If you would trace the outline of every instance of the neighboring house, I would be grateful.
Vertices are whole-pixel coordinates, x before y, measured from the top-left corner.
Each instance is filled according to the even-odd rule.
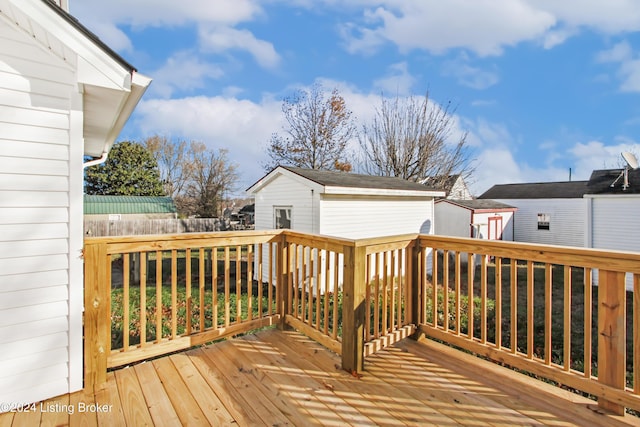
[[[499,202],[508,204],[517,208],[513,218],[513,240],[523,242],[584,247],[586,242],[587,222],[587,202],[583,197],[587,190],[587,181],[570,181],[566,182],[556,182],[509,184],[494,185],[477,199],[482,200],[492,199]]]
[[[299,231],[356,239],[369,237],[413,233],[434,234],[434,198],[444,196],[444,192],[435,190],[424,185],[392,177],[382,177],[339,172],[279,166],[246,190],[255,196],[255,229],[288,228]]]
[[[177,210],[173,200],[169,197],[134,196],[84,195],[84,216],[85,220],[109,220],[113,221],[122,220],[153,219],[173,219],[177,218]]]
[[[58,3],[47,0],[0,0],[0,186],[0,403],[28,403],[83,389],[83,156],[98,157],[102,161],[150,82],[67,13],[67,2]]]
[[[513,219],[516,208],[510,205],[492,200],[482,200],[478,199],[462,200],[438,199],[435,203],[435,234],[449,236],[479,238],[493,240],[513,240],[514,223]]]
[[[459,200],[471,200],[473,197],[461,174],[454,174],[456,175],[430,177],[421,182],[426,186],[444,191],[445,193],[445,198]]]

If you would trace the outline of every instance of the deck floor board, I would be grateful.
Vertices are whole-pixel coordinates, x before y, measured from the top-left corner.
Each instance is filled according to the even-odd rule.
[[[94,391],[86,390],[33,405],[38,410],[0,414],[0,426],[90,425],[107,426],[130,425],[236,425],[240,426],[355,425],[421,426],[425,425],[506,426],[518,425],[589,426],[640,425],[640,418],[627,415],[623,417],[601,414],[593,401],[429,340],[415,341],[407,339],[366,358],[364,374],[355,376],[340,369],[340,357],[297,332],[269,329],[257,333],[190,350],[108,373],[107,382]],[[110,408],[107,412],[78,413],[78,407],[92,404]],[[56,408],[73,407],[74,411],[44,412],[38,408]]]

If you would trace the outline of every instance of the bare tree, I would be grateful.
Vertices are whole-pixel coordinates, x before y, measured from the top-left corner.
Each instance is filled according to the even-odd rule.
[[[190,180],[193,172],[193,166],[187,149],[189,144],[183,140],[179,140],[173,141],[165,136],[155,135],[145,139],[143,142],[144,146],[150,151],[157,162],[159,167],[161,180],[166,194],[174,198],[182,193]]]
[[[285,165],[328,170],[351,170],[351,164],[349,160],[347,146],[349,141],[355,134],[356,128],[352,118],[352,112],[347,109],[345,100],[335,88],[327,98],[322,87],[316,84],[308,91],[299,91],[293,96],[283,100],[282,110],[286,119],[285,135],[273,134],[266,151],[271,161],[265,165],[265,169],[269,170],[278,165]]]
[[[236,171],[236,165],[229,162],[227,155],[227,150],[221,149],[217,151],[207,149],[204,143],[192,142],[190,147],[193,163],[193,174],[184,194],[180,199],[182,206],[189,214],[204,217],[216,217],[220,214],[219,209],[225,194],[233,190],[238,177]]]
[[[363,158],[362,167],[366,173],[383,176],[394,176],[420,183],[429,177],[431,185],[441,185],[449,175],[458,174],[468,177],[473,171],[466,139],[466,133],[454,138],[454,126],[453,111],[449,102],[444,108],[430,102],[428,92],[424,97],[396,98],[390,100],[383,98],[374,118],[369,124],[365,124],[359,138]]]

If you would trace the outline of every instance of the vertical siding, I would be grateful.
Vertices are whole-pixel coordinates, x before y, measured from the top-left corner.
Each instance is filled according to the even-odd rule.
[[[69,391],[69,356],[70,228],[70,150],[69,124],[70,94],[76,91],[73,71],[58,64],[56,59],[40,48],[27,37],[0,21],[0,347],[0,402],[33,402]]]
[[[320,216],[320,233],[335,236],[355,239],[412,233],[434,234],[433,199],[429,197],[420,198],[394,197],[331,196],[324,195],[321,201]]]
[[[497,200],[518,208],[514,216],[514,240],[522,242],[568,246],[585,247],[587,205],[586,199],[519,199]],[[538,213],[550,214],[550,230],[538,230],[537,217]]]

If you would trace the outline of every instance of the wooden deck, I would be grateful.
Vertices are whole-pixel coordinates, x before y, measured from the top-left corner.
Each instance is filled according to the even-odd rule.
[[[564,425],[591,426],[640,425],[640,418],[630,416],[620,417],[598,413],[595,402],[431,341],[416,342],[408,339],[366,358],[365,373],[359,378],[340,369],[340,358],[315,342],[295,332],[270,329],[258,333],[150,361],[109,373],[107,385],[95,393],[85,391],[39,403],[26,412],[0,414],[0,426],[75,425],[135,426],[152,425],[239,425],[243,426],[372,425],[504,426],[521,425]]]

